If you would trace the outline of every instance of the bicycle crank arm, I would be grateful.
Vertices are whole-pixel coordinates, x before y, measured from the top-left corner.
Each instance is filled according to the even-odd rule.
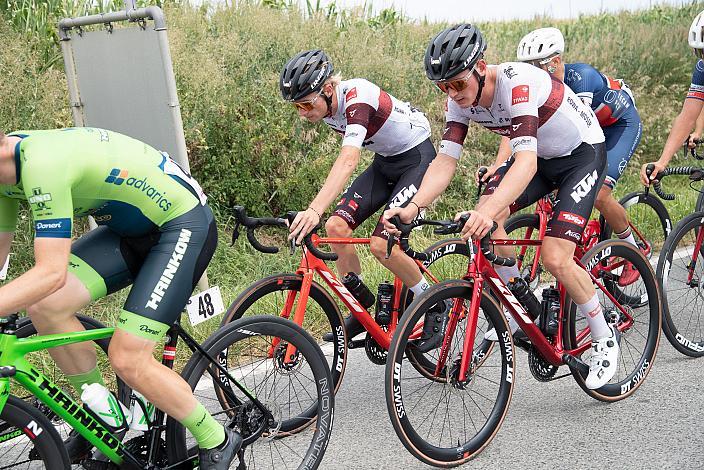
[[[572,355],[565,353],[562,358],[565,364],[571,369],[576,370],[582,374],[583,376],[587,376],[589,373],[589,366],[585,362],[578,358]]]

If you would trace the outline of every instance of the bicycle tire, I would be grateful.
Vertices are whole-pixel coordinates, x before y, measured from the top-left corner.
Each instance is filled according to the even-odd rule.
[[[491,441],[498,431],[507,413],[514,386],[515,354],[512,338],[507,323],[495,301],[484,291],[481,303],[480,324],[476,330],[474,352],[477,342],[482,345],[484,332],[488,324],[498,327],[499,343],[486,358],[474,358],[469,379],[460,385],[454,378],[457,368],[456,352],[465,340],[453,336],[451,356],[441,374],[446,376],[446,380],[428,380],[426,390],[422,393],[411,390],[414,386],[426,387],[420,383],[424,377],[413,377],[415,366],[404,367],[404,361],[413,330],[429,308],[446,299],[463,298],[463,305],[472,300],[472,284],[464,280],[448,280],[435,285],[411,304],[402,318],[393,337],[385,370],[385,390],[387,409],[396,434],[409,452],[422,462],[437,467],[454,467],[469,461],[481,452]],[[445,420],[438,442],[429,442],[434,420],[420,404],[424,400],[423,404],[432,406],[444,400],[448,401],[447,406],[443,406],[443,419],[448,421],[447,429],[451,428],[453,419],[460,419],[460,433],[464,432],[464,437],[453,436],[451,430],[447,434],[447,442],[443,442]],[[481,403],[487,402],[496,392],[496,401],[493,405],[487,405],[488,411],[481,410],[476,420],[458,417],[462,412],[463,398],[457,410],[450,411],[450,398],[465,392],[473,392],[482,397]],[[489,387],[497,387],[496,391],[479,393],[480,382]],[[442,399],[434,400],[429,394],[432,389],[439,390]],[[472,437],[467,435],[467,430],[473,424],[476,432]],[[404,399],[410,400],[418,392],[418,402],[409,404]],[[454,332],[462,334],[463,321]],[[490,374],[498,375],[493,380],[486,377]],[[417,411],[422,417],[409,417]],[[427,354],[438,354],[438,349]]]
[[[345,328],[342,314],[337,304],[328,292],[319,283],[312,281],[306,315],[312,317],[321,310],[327,320],[322,322],[319,318],[307,318],[315,322],[314,326],[304,320],[304,329],[310,332],[310,328],[316,330],[314,336],[318,337],[318,333],[333,332],[332,348],[326,348],[325,355],[331,371],[335,393],[339,388],[345,373],[348,349],[348,337]],[[232,302],[221,321],[221,326],[246,316],[268,314],[281,311],[281,308],[273,309],[264,304],[263,311],[259,311],[256,303],[265,297],[279,293],[285,299],[288,292],[293,291],[299,292],[302,285],[303,276],[296,274],[276,274],[257,281],[247,288]],[[316,303],[317,309],[309,313],[311,300]]]
[[[662,318],[660,293],[652,266],[642,253],[630,244],[622,241],[608,240],[599,243],[586,253],[580,261],[585,265],[601,266],[617,257],[631,262],[640,274],[640,282],[644,284],[647,303],[638,307],[624,306],[634,318],[634,324],[621,335],[618,372],[605,386],[595,390],[588,389],[583,381],[587,378],[573,368],[572,375],[582,389],[591,397],[601,401],[610,402],[619,401],[633,394],[643,383],[652,367],[656,354],[660,336]],[[567,312],[567,320],[563,336],[566,349],[573,349],[587,341],[591,341],[589,335],[578,343],[577,335],[586,325],[586,321],[578,311],[576,304],[567,295],[563,310]],[[608,273],[599,273],[596,277],[601,277],[607,290],[613,294],[614,290],[607,285],[615,282],[608,279]],[[597,292],[603,309],[605,303],[609,301],[597,287]],[[612,311],[618,314],[618,309],[605,307],[604,311]],[[590,353],[592,349],[586,349],[585,354]],[[619,289],[626,290],[631,286]]]
[[[651,216],[652,231],[654,232],[649,241],[653,244],[654,240],[652,236],[657,235],[657,242],[664,242],[672,229],[672,222],[668,210],[660,199],[651,194],[646,195],[643,191],[628,193],[619,200],[619,204],[623,206],[629,214],[629,220],[637,219],[642,217],[633,217],[633,214],[629,212],[629,209],[637,205],[644,209],[644,206],[648,206],[656,214],[656,222]],[[613,234],[613,230],[605,221],[601,215],[600,219],[602,228],[601,235],[603,241],[612,238]],[[647,223],[644,231],[649,232]],[[642,224],[637,225],[640,228]],[[652,256],[653,249],[650,254]],[[650,235],[646,233],[643,235]]]
[[[704,224],[704,212],[697,212],[686,217],[678,223],[666,241],[659,259],[657,267],[657,277],[660,283],[663,299],[663,331],[668,340],[676,350],[685,355],[692,357],[704,357],[704,333],[700,325],[704,302],[702,280],[704,276],[704,251],[701,250],[694,262],[694,249],[688,249],[689,245],[695,242],[699,230]],[[692,275],[699,274],[698,281],[695,287],[689,279],[679,280],[677,274],[682,268],[688,276],[688,270],[692,270]],[[685,298],[675,295],[679,292],[685,291]],[[686,242],[687,246],[681,246],[682,242]],[[693,236],[687,237],[691,231]]]
[[[2,462],[0,464],[0,468],[7,469],[18,468],[29,469],[64,470],[70,468],[69,459],[62,440],[50,421],[37,409],[31,406],[25,401],[13,395],[10,395],[0,415],[0,440],[3,444]],[[9,445],[16,440],[16,445],[22,448],[16,453],[11,450],[15,447]],[[34,454],[32,461],[27,458],[22,460],[22,455]]]
[[[237,349],[234,345],[239,342],[261,341],[270,336],[295,346],[300,355],[296,360],[300,367],[309,366],[316,395],[310,398],[313,418],[316,424],[309,433],[278,432],[283,427],[298,428],[300,424],[288,423],[281,417],[281,427],[274,432],[269,425],[266,439],[247,435],[243,426],[239,428],[245,440],[244,453],[247,466],[254,468],[290,468],[289,463],[273,462],[275,458],[284,458],[284,454],[298,463],[298,468],[317,469],[323,457],[332,431],[334,408],[334,392],[330,370],[320,348],[312,336],[293,322],[271,315],[244,317],[231,322],[214,332],[202,345],[203,349],[214,358],[219,358],[220,351]],[[166,428],[167,455],[170,463],[176,463],[193,455],[197,449],[189,443],[185,429],[175,420],[168,418]],[[213,380],[203,375],[208,373],[208,360],[196,352],[183,369],[182,375],[193,391],[202,379],[207,384],[222,384],[223,380]],[[244,418],[250,419],[249,411],[256,410],[245,403],[238,408],[226,409],[212,415],[220,417],[224,415],[228,422],[236,421],[241,425]],[[280,405],[267,404],[267,397],[271,395],[278,396],[274,390],[267,396],[268,381],[259,382],[260,389],[245,384],[263,403],[273,409]],[[238,370],[229,363],[225,364],[232,375],[237,375],[239,371],[245,371],[242,381],[246,381],[246,375],[253,374],[258,367],[249,362]],[[219,398],[210,397],[208,402],[201,400],[207,408],[211,403],[218,408],[222,403]],[[292,455],[295,443],[302,443],[306,450],[300,454]],[[251,361],[255,350],[249,349],[244,357]],[[254,460],[272,458],[271,466]],[[257,453],[252,448],[265,447],[268,443],[270,448]],[[306,413],[297,413],[289,419],[298,420]],[[270,449],[281,441],[284,452],[279,449]],[[263,363],[269,361],[268,354],[266,358]],[[270,361],[275,364],[276,358]]]

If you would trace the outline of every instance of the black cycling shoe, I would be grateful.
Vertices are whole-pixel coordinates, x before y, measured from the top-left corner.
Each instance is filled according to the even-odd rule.
[[[229,428],[224,428],[226,437],[224,442],[220,445],[212,449],[199,449],[199,470],[226,470],[230,468],[230,464],[234,459],[241,447],[243,440],[240,434]]]
[[[365,331],[364,326],[352,315],[348,315],[344,321],[345,329],[347,332],[347,338],[350,339]],[[332,332],[329,332],[323,335],[322,340],[328,342],[332,342],[334,338]]]
[[[450,311],[452,307],[452,299],[446,299],[432,306],[425,314],[424,324],[421,338],[414,343],[415,349],[419,352],[426,353],[441,346],[444,338],[444,334],[448,323]]]
[[[93,446],[92,444],[74,430],[71,430],[67,438],[64,443],[70,462],[77,465],[82,460],[90,457],[90,453]]]

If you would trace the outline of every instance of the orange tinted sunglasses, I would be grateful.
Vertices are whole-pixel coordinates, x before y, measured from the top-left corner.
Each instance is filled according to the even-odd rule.
[[[473,74],[469,72],[464,78],[446,81],[435,81],[436,86],[444,93],[447,93],[450,88],[457,92],[461,92],[469,86],[469,80]]]
[[[293,102],[292,104],[298,109],[300,110],[307,111],[305,112],[312,110],[314,107],[315,103],[321,95],[323,91],[322,89],[321,89],[316,96],[312,99],[304,101]]]

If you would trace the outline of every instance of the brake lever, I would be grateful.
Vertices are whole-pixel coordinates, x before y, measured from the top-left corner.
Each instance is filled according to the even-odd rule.
[[[233,232],[230,246],[234,246],[234,245],[238,239],[240,234],[239,230],[241,223],[237,221],[233,230]]]
[[[652,164],[648,164],[646,167],[646,175],[648,179],[648,180],[651,184],[652,182],[650,178],[655,168],[656,167]],[[648,197],[650,189],[650,185],[646,185],[645,188],[644,192],[646,197]]]

